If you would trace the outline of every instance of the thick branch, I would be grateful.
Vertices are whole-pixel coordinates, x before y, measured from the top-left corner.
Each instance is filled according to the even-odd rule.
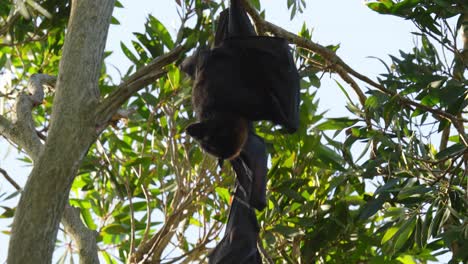
[[[4,136],[9,139],[11,139],[12,135],[13,123],[11,123],[8,119],[1,115],[0,116],[0,135]]]
[[[56,76],[52,76],[44,74],[35,74],[33,75],[32,75],[29,81],[28,86],[27,88],[30,94],[31,99],[33,103],[37,105],[42,104],[42,102],[44,98],[44,86],[55,87],[55,84],[57,80]]]
[[[66,205],[62,219],[62,223],[64,227],[66,232],[71,235],[79,250],[80,264],[94,264],[99,263],[98,254],[98,249],[96,240],[98,233],[95,231],[88,229],[83,223],[80,217],[80,210],[69,205]]]
[[[16,101],[15,110],[13,119],[14,119],[12,123],[4,117],[0,116],[0,134],[4,136],[26,151],[26,152],[33,160],[37,160],[43,146],[37,133],[32,115],[32,111],[34,107],[42,103],[44,96],[44,86],[46,85],[51,87],[55,86],[56,79],[55,77],[43,74],[33,74],[28,83],[27,89],[30,93],[29,95],[24,93],[19,95]]]
[[[162,68],[178,59],[180,55],[184,50],[184,46],[178,46],[166,54],[165,54],[153,60],[152,62],[138,70],[126,80],[118,86],[117,90],[108,96],[100,105],[98,109],[97,123],[98,127],[105,127],[112,117],[122,105],[127,100],[138,91],[156,80],[167,72]]]
[[[13,122],[10,121],[4,117],[0,115],[0,134],[13,142],[26,151],[27,154],[35,161],[37,160],[42,150],[43,146],[36,132],[32,115],[32,111],[34,104],[29,95],[25,94],[20,94],[17,99],[15,106],[15,114]]]

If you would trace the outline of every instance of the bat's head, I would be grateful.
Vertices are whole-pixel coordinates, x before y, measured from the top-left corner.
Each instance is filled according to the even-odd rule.
[[[193,78],[194,80],[195,76],[197,61],[197,56],[195,53],[195,55],[188,57],[185,59],[183,61],[179,66],[179,69],[183,72],[187,74],[192,80]]]
[[[179,66],[180,71],[181,71],[187,74],[192,80],[196,80],[197,69],[198,71],[200,67],[203,67],[203,64],[206,58],[210,51],[205,47],[199,47],[192,55],[184,59],[180,65]]]
[[[206,120],[189,125],[186,130],[188,134],[196,140],[206,152],[220,159],[232,159],[237,157],[240,153],[247,139],[248,131],[247,121],[244,119],[239,117],[235,118],[231,116],[223,116],[219,115],[215,118]]]

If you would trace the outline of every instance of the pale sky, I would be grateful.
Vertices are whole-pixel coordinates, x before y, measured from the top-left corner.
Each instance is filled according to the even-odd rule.
[[[286,0],[261,0],[262,6],[266,11],[266,19],[290,31],[297,33],[305,21],[309,29],[313,28],[313,41],[323,45],[336,44],[342,44],[337,54],[355,70],[374,79],[380,73],[386,72],[384,66],[375,59],[367,58],[374,55],[389,63],[388,54],[397,54],[399,49],[409,51],[414,45],[414,37],[409,33],[416,30],[412,23],[395,17],[379,15],[368,9],[361,0],[306,0],[307,6],[305,13],[296,15],[293,21],[289,21],[290,13],[286,7]],[[125,8],[115,10],[114,15],[120,21],[121,25],[112,25],[109,34],[106,50],[113,50],[114,54],[106,60],[109,70],[113,66],[118,68],[121,72],[125,72],[130,64],[120,50],[120,40],[131,46],[132,32],[143,32],[146,19],[148,12],[162,21],[173,36],[178,28],[178,18],[174,0],[121,0]],[[317,93],[320,100],[320,111],[329,110],[327,117],[339,117],[348,115],[345,107],[345,97],[328,73],[322,78],[322,86]],[[30,169],[18,160],[18,152],[7,144],[4,139],[0,137],[0,167],[4,169],[23,187]],[[0,233],[0,264],[6,260],[8,236]],[[0,193],[12,190],[11,186],[3,179],[0,182]],[[10,223],[11,219],[4,220],[0,219],[0,231],[5,230]],[[7,204],[3,203],[1,205],[11,206],[18,201],[14,200]],[[117,78],[116,70],[110,72]],[[352,94],[352,89],[347,90]],[[338,79],[346,87],[342,81]]]

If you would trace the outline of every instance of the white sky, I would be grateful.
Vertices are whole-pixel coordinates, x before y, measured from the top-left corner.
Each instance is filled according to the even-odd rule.
[[[378,60],[366,58],[372,56],[378,57],[388,62],[388,54],[397,54],[399,49],[408,51],[414,46],[414,38],[409,31],[415,31],[412,23],[395,17],[379,15],[369,10],[362,1],[354,0],[306,0],[307,6],[305,13],[296,15],[293,21],[289,21],[290,13],[286,7],[286,0],[261,0],[262,6],[266,11],[266,19],[293,32],[299,32],[304,20],[309,28],[313,28],[313,40],[323,45],[336,44],[342,44],[337,54],[354,69],[372,78],[386,70]],[[120,50],[120,41],[129,45],[132,38],[132,32],[143,32],[146,18],[149,12],[165,24],[171,34],[175,34],[178,27],[178,18],[174,0],[121,0],[125,9],[116,9],[114,13],[121,25],[111,26],[107,43],[106,50],[113,50],[114,54],[106,60],[112,73],[116,74],[116,70],[111,70],[112,65],[122,72],[126,71],[130,63]],[[320,111],[329,110],[327,117],[338,117],[348,115],[345,107],[345,97],[332,79],[326,74],[322,80],[322,86],[317,93],[320,100]],[[18,160],[18,152],[13,148],[9,147],[4,139],[0,137],[0,167],[4,169],[18,182],[23,186],[30,169]],[[8,236],[0,233],[0,264],[6,260]],[[13,190],[3,178],[0,182],[0,193]],[[0,220],[0,230],[6,230],[11,220]],[[12,206],[17,200],[9,202],[7,206]],[[347,89],[351,95],[351,89]]]

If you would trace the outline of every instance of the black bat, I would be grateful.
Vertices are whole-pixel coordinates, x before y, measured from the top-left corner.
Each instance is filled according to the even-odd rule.
[[[236,173],[238,186],[245,194],[245,196],[249,198],[248,200],[249,205],[261,211],[266,207],[266,183],[267,179],[266,177],[268,169],[267,166],[268,157],[265,144],[262,138],[255,134],[251,131],[248,136],[247,142],[244,146],[240,155],[236,158],[230,161],[233,168]]]
[[[240,0],[231,0],[230,9],[222,12],[218,21],[213,50],[201,49],[182,64],[182,68],[195,80],[192,95],[192,103],[199,122],[189,126],[186,131],[199,142],[204,150],[222,160],[229,159],[236,174],[236,192],[231,206],[224,237],[209,256],[209,263],[263,263],[257,247],[259,228],[254,209],[263,210],[266,205],[266,190],[267,158],[266,147],[263,139],[254,133],[252,121],[268,120],[285,128],[287,132],[291,133],[297,130],[299,123],[299,76],[287,43],[283,38],[258,37],[244,10],[240,7]]]
[[[210,50],[200,50],[182,64],[180,68],[195,79],[192,94],[192,103],[199,122],[192,124],[187,128],[187,132],[199,142],[204,150],[221,159],[234,159],[240,154],[249,134],[250,121],[268,120],[285,128],[287,132],[291,133],[297,130],[299,123],[299,76],[291,54],[287,41],[281,38],[256,36],[251,23],[241,6],[239,0],[231,0],[229,11],[224,11],[219,20],[215,40],[215,47]]]
[[[263,263],[257,248],[259,230],[259,226],[255,215],[254,208],[261,210],[266,206],[265,194],[266,190],[267,156],[265,145],[262,138],[250,132],[246,143],[239,157],[230,161],[233,167],[237,177],[235,192],[232,202],[226,227],[224,237],[217,246],[213,249],[209,255],[209,263],[214,264],[224,264],[235,263],[252,264]]]
[[[261,257],[257,249],[257,244],[259,228],[254,211],[244,205],[239,201],[235,199],[232,203],[228,222],[226,226],[225,235],[221,241],[209,255],[209,263],[212,264],[251,264],[262,263]]]
[[[232,202],[226,227],[224,237],[209,255],[209,263],[216,264],[241,263],[245,264],[250,263],[254,264],[263,262],[257,248],[259,227],[254,210],[254,208],[261,210],[266,206],[265,192],[267,165],[267,158],[265,145],[263,139],[251,132],[249,135],[247,142],[239,157],[230,161],[234,169],[237,176],[236,189]]]
[[[212,250],[208,256],[210,264],[262,264],[262,259],[257,248],[257,244],[259,231],[259,227],[254,210],[248,203],[249,195],[243,187],[238,184],[231,206],[224,236],[218,245]],[[249,174],[247,167],[237,168],[236,171],[238,177],[242,174]]]

